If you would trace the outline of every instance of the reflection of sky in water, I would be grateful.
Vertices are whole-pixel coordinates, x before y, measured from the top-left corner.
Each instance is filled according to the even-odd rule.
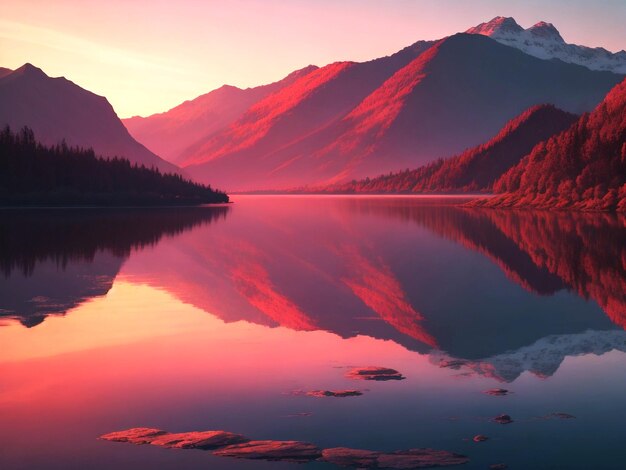
[[[470,468],[485,468],[489,463],[506,462],[513,468],[550,468],[558,463],[569,468],[621,468],[622,426],[626,410],[621,404],[626,387],[626,336],[597,304],[561,287],[567,264],[562,259],[558,273],[542,270],[522,255],[533,229],[538,235],[554,224],[525,222],[503,240],[504,226],[513,220],[497,220],[500,232],[487,219],[467,220],[452,208],[426,209],[405,203],[373,203],[354,205],[347,199],[312,200],[259,198],[236,203],[226,218],[164,239],[113,263],[106,250],[94,258],[91,268],[72,262],[63,271],[41,262],[28,277],[15,273],[1,280],[4,303],[9,288],[19,284],[24,300],[40,296],[49,279],[56,279],[57,297],[66,286],[66,316],[53,315],[29,329],[15,322],[1,328],[0,437],[7,468],[205,468],[289,468],[297,465],[219,459],[199,451],[179,451],[106,443],[94,438],[103,433],[135,426],[154,426],[173,431],[224,429],[259,438],[306,440],[324,447],[344,446],[385,450],[432,446],[470,455]],[[408,378],[400,382],[354,382],[344,377],[346,366],[381,365],[398,369]],[[289,395],[293,390],[367,388],[361,398],[323,399]],[[489,397],[480,391],[501,385],[516,392],[508,397]],[[86,295],[93,280],[108,287],[101,277],[111,271],[112,288]],[[578,418],[566,421],[535,419],[553,412],[573,413]],[[501,413],[511,414],[516,423],[502,427],[487,419]],[[551,252],[544,239],[538,239],[537,257]],[[611,264],[597,256],[586,262],[600,269]],[[486,434],[492,439],[479,445],[464,439]],[[462,362],[459,369],[438,367],[441,360]],[[582,274],[576,293],[592,285]],[[553,240],[565,249],[572,240]],[[76,291],[81,300],[71,304],[68,300]],[[613,229],[615,244],[622,232]],[[333,468],[322,463],[306,467]],[[526,241],[514,237],[526,233]]]

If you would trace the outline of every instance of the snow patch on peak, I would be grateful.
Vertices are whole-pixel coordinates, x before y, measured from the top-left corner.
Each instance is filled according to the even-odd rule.
[[[479,24],[475,27],[469,29],[466,33],[473,34],[480,34],[490,36],[490,37],[511,34],[516,34],[525,30],[513,19],[515,18],[498,16],[488,22]]]
[[[626,75],[626,51],[620,51],[614,54],[603,48],[594,48],[566,43],[555,26],[551,23],[541,21],[527,29],[522,28],[513,18],[497,17],[486,23],[483,23],[467,30],[466,34],[478,34],[487,36],[505,45],[516,48],[530,55],[544,60],[557,59],[570,63],[584,66],[592,70],[609,71]]]
[[[541,21],[526,30],[529,33],[534,36],[548,40],[553,40],[558,42],[565,43],[564,39],[562,37],[559,32],[553,24]]]

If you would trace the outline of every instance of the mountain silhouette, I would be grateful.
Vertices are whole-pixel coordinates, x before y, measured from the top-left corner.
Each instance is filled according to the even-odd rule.
[[[106,99],[84,89],[64,78],[51,78],[40,69],[30,64],[26,64],[18,69],[0,76],[0,127],[8,125],[13,129],[18,130],[25,126],[31,128],[43,144],[55,145],[64,140],[70,145],[94,149],[95,153],[106,157],[124,157],[132,162],[172,173],[181,171],[176,166],[163,160],[132,138]]]

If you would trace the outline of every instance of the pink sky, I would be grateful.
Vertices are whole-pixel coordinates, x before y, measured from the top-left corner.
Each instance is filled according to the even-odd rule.
[[[121,117],[150,114],[163,111],[227,83],[242,87],[253,86],[278,80],[295,69],[311,64],[322,65],[339,60],[365,60],[390,54],[420,39],[435,39],[460,31],[498,15],[514,17],[525,28],[541,20],[554,23],[566,41],[591,46],[601,46],[613,51],[626,48],[626,2],[622,0],[586,1],[582,0],[524,1],[502,0],[232,0],[225,1],[201,0],[158,1],[153,0],[4,0],[0,22],[0,66],[16,68],[27,62],[35,64],[52,76],[65,76],[85,88],[107,97]]]

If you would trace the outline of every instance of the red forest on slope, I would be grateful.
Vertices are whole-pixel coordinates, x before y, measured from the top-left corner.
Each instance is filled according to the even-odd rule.
[[[504,193],[492,199],[476,202],[488,207],[531,207],[543,209],[553,208],[558,209],[568,208],[580,210],[626,211],[626,80],[612,89],[592,113],[584,115],[566,131],[536,146],[528,156],[502,176],[494,185],[494,191]]]
[[[507,123],[494,138],[483,144],[467,150],[461,154],[447,159],[441,159],[413,170],[409,170],[321,188],[313,188],[311,192],[356,193],[459,193],[491,191],[494,182],[504,173],[529,153],[536,144],[566,129],[576,120],[577,116],[559,109],[551,105],[538,105],[532,107]]]

